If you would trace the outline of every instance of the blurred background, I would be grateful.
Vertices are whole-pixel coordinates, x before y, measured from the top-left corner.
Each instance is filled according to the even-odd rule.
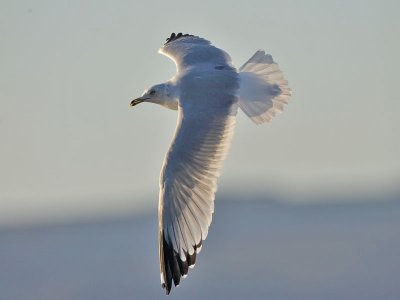
[[[157,225],[158,175],[176,125],[176,112],[152,104],[143,104],[131,110],[128,103],[151,85],[168,80],[175,72],[174,63],[157,52],[171,32],[183,32],[205,37],[230,54],[236,66],[241,66],[257,49],[265,49],[278,62],[293,91],[292,100],[283,113],[267,124],[257,127],[240,111],[235,137],[219,185],[213,224],[195,268],[172,296],[177,299],[241,299],[245,297],[268,299],[399,299],[400,257],[400,138],[400,100],[396,90],[400,65],[400,25],[398,1],[217,1],[63,1],[3,1],[0,7],[0,299],[158,299],[164,297],[159,283]]]

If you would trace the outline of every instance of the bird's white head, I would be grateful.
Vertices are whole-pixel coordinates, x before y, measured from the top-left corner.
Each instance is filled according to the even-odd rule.
[[[134,106],[140,103],[145,102],[155,103],[171,109],[177,109],[178,105],[177,99],[176,99],[173,86],[169,83],[159,84],[155,85],[144,91],[141,97],[135,99],[131,101],[130,106]]]

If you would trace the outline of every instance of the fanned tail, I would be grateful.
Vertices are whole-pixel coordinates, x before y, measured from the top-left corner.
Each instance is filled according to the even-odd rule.
[[[260,50],[255,53],[239,70],[240,85],[239,94],[239,106],[242,110],[254,123],[259,124],[270,121],[275,115],[283,110],[285,104],[287,104],[291,95],[291,91],[288,86],[288,82],[284,79],[283,74],[276,63],[273,61],[272,56]]]

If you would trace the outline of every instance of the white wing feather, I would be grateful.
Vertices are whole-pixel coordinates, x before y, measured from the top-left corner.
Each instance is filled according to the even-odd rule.
[[[189,110],[179,107],[179,113],[178,124],[174,140],[166,157],[160,179],[159,226],[160,268],[163,286],[169,291],[171,287],[172,279],[177,286],[181,277],[186,275],[189,267],[195,265],[196,255],[200,250],[202,242],[207,236],[214,209],[214,199],[217,188],[217,179],[220,174],[223,161],[227,153],[234,130],[236,118],[233,113],[234,104],[230,112],[208,116],[204,115],[196,116]]]

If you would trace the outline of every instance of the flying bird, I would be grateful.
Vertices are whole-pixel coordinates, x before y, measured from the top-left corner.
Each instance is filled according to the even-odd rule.
[[[178,286],[182,277],[186,277],[190,268],[194,267],[197,255],[202,247],[202,242],[206,239],[214,210],[214,202],[218,178],[234,132],[236,117],[239,107],[254,123],[259,124],[270,121],[288,102],[291,91],[281,71],[270,55],[260,50],[238,69],[233,66],[230,56],[224,51],[212,45],[210,41],[190,34],[172,33],[158,52],[175,61],[177,74],[167,82],[150,87],[138,98],[131,101],[131,107],[143,102],[155,103],[178,112],[177,126],[172,143],[165,157],[160,176],[160,186],[158,212],[159,221],[158,226],[159,254],[161,283],[168,295],[173,285]]]

